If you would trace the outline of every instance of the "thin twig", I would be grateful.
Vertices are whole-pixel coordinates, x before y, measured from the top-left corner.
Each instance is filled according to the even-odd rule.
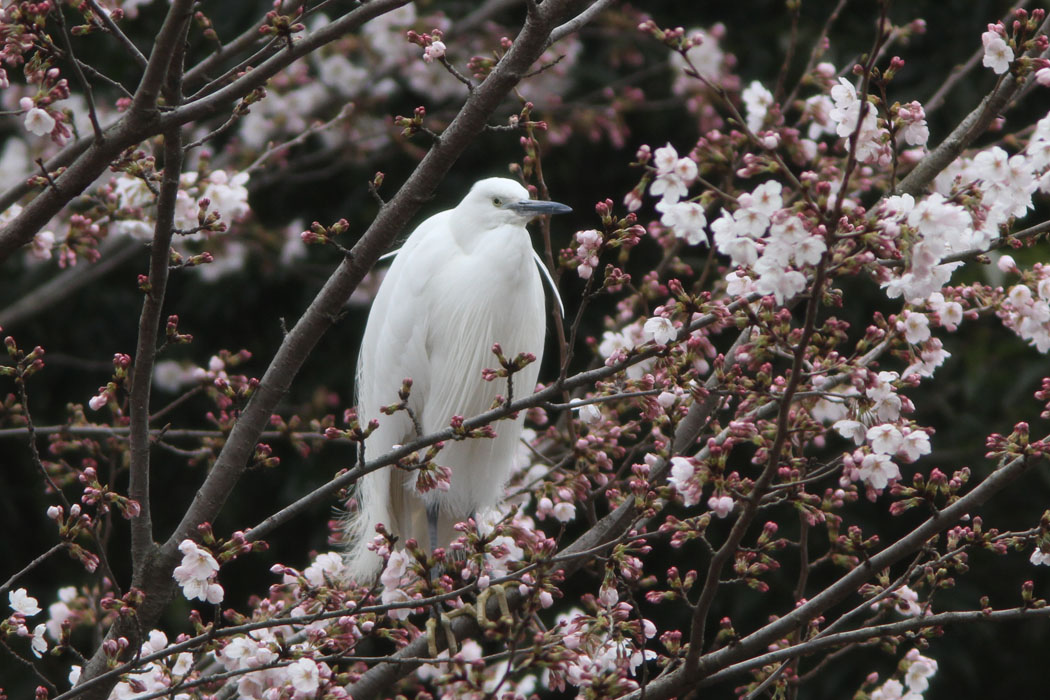
[[[813,43],[813,48],[799,79],[787,97],[781,104],[787,109],[796,98],[806,76],[810,74],[816,65],[818,57],[822,54],[825,42],[835,21],[836,21],[849,0],[840,0],[828,16],[817,39]]]
[[[199,139],[184,146],[184,153],[188,153],[195,148],[199,147],[225,133],[236,124],[243,114],[237,106],[227,120],[217,128],[206,134]]]
[[[916,167],[902,180],[894,190],[894,194],[909,194],[916,196],[922,193],[940,172],[941,172],[981,135],[1011,102],[1018,93],[1025,85],[1034,81],[1034,75],[1023,81],[1017,80],[1012,76],[998,82],[997,86],[959,124],[936,148],[920,161]],[[1038,33],[1044,33],[1050,25],[1049,16],[1038,29]]]
[[[109,14],[98,5],[97,0],[88,0],[88,4],[107,29],[110,34],[122,44],[139,67],[144,70],[148,64],[148,59],[143,55],[129,38],[123,32]]]
[[[33,162],[35,162],[50,187],[54,192],[60,196],[62,196],[62,192],[50,172],[46,168],[42,158],[38,158]]]
[[[40,286],[29,292],[0,311],[0,326],[5,327],[16,325],[43,312],[126,263],[143,249],[139,243],[126,239],[117,239],[111,234],[101,248],[102,257],[98,262],[91,264],[82,264],[62,271]]]
[[[272,145],[243,170],[248,174],[260,167],[263,163],[274,155],[306,141],[310,136],[324,132],[341,121],[349,117],[353,110],[353,104],[346,104],[334,118],[324,122],[316,123],[289,140],[278,144]]]
[[[11,576],[7,581],[0,585],[0,595],[6,593],[14,584],[17,580],[42,563],[54,554],[68,547],[65,542],[59,542],[33,560],[19,571]]]
[[[103,131],[99,123],[92,89],[90,84],[86,78],[80,64],[74,53],[66,24],[62,7],[57,5],[55,8],[60,38],[73,67],[77,80],[83,90],[96,143],[104,139]]]
[[[923,105],[925,113],[929,116],[943,105],[947,96],[951,91],[978,63],[983,58],[984,50],[983,46],[976,49],[966,62],[954,68],[949,75],[933,94]],[[1017,10],[1029,4],[1030,0],[1019,0],[1004,16],[1003,21],[1007,22]]]

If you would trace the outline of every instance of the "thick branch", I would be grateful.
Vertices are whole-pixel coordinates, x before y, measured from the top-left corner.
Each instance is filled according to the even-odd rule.
[[[129,110],[129,118],[138,119],[145,119],[156,110],[158,98],[169,74],[169,69],[175,55],[181,57],[183,53],[180,46],[185,40],[185,31],[193,10],[194,0],[173,0],[153,47],[149,60]]]
[[[407,4],[410,0],[374,0],[327,24],[294,43],[289,49],[278,52],[226,86],[163,115],[162,124],[182,124],[212,116],[226,110],[228,105],[248,94],[256,88],[264,86],[269,79],[298,59],[337,39],[371,19]]]
[[[151,248],[149,280],[140,317],[129,402],[130,406],[130,473],[129,494],[140,506],[140,514],[132,520],[133,585],[142,586],[143,571],[155,551],[151,516],[149,482],[150,470],[150,399],[158,336],[169,273],[171,244],[175,228],[175,211],[183,164],[182,129],[176,126],[164,134],[164,167],[157,207],[157,216]],[[178,104],[181,99],[181,84],[187,23],[183,23],[175,41],[174,55],[168,58],[169,69],[163,89],[164,98],[170,104]]]

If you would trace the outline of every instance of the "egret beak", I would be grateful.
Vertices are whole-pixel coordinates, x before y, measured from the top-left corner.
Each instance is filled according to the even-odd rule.
[[[506,204],[504,208],[511,210],[524,215],[536,216],[568,213],[573,210],[568,206],[557,202],[541,200],[523,200]]]

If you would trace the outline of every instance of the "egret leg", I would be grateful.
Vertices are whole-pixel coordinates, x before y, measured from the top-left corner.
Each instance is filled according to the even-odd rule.
[[[438,547],[438,530],[439,508],[435,503],[426,507],[426,514],[431,556]],[[442,572],[440,567],[436,565],[431,569],[431,578],[436,579],[440,577]]]
[[[459,646],[451,626],[451,616],[439,611],[435,608],[431,611],[431,615],[425,624],[428,649],[429,654],[433,658],[438,657],[438,629],[444,634],[444,640],[450,656],[455,655],[459,650]]]
[[[428,505],[426,511],[430,548],[432,552],[438,548],[438,530],[439,508],[437,505]]]
[[[438,603],[431,610],[431,614],[426,623],[428,650],[433,658],[438,655],[437,638],[439,629],[443,633],[450,656],[458,653],[458,644],[451,627],[451,616],[441,611]],[[438,548],[438,530],[439,508],[436,504],[426,507],[426,513],[431,554]],[[442,572],[441,567],[435,565],[430,572],[432,580],[440,577]]]

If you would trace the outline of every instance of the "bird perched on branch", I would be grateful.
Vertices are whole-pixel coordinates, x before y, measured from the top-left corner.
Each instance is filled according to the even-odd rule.
[[[358,416],[362,427],[375,418],[380,426],[364,442],[369,460],[387,454],[393,447],[448,427],[454,416],[471,417],[492,408],[496,395],[508,396],[507,380],[484,381],[482,370],[499,366],[491,348],[498,342],[506,358],[530,352],[537,360],[511,375],[515,396],[530,394],[537,380],[546,327],[541,275],[525,224],[539,216],[572,211],[557,202],[530,200],[528,191],[514,180],[491,178],[478,181],[454,209],[440,212],[421,223],[398,252],[378,292],[369,315],[360,352],[357,374]],[[458,535],[452,526],[498,503],[511,470],[524,416],[495,423],[496,437],[447,442],[434,461],[451,470],[450,488],[419,492],[416,472],[389,466],[362,477],[356,491],[358,507],[347,522],[348,566],[358,582],[370,581],[378,572],[383,560],[368,548],[379,522],[402,543],[410,538],[431,549],[451,543]],[[403,402],[399,395],[406,377],[412,380],[405,408],[386,416],[380,408]]]

